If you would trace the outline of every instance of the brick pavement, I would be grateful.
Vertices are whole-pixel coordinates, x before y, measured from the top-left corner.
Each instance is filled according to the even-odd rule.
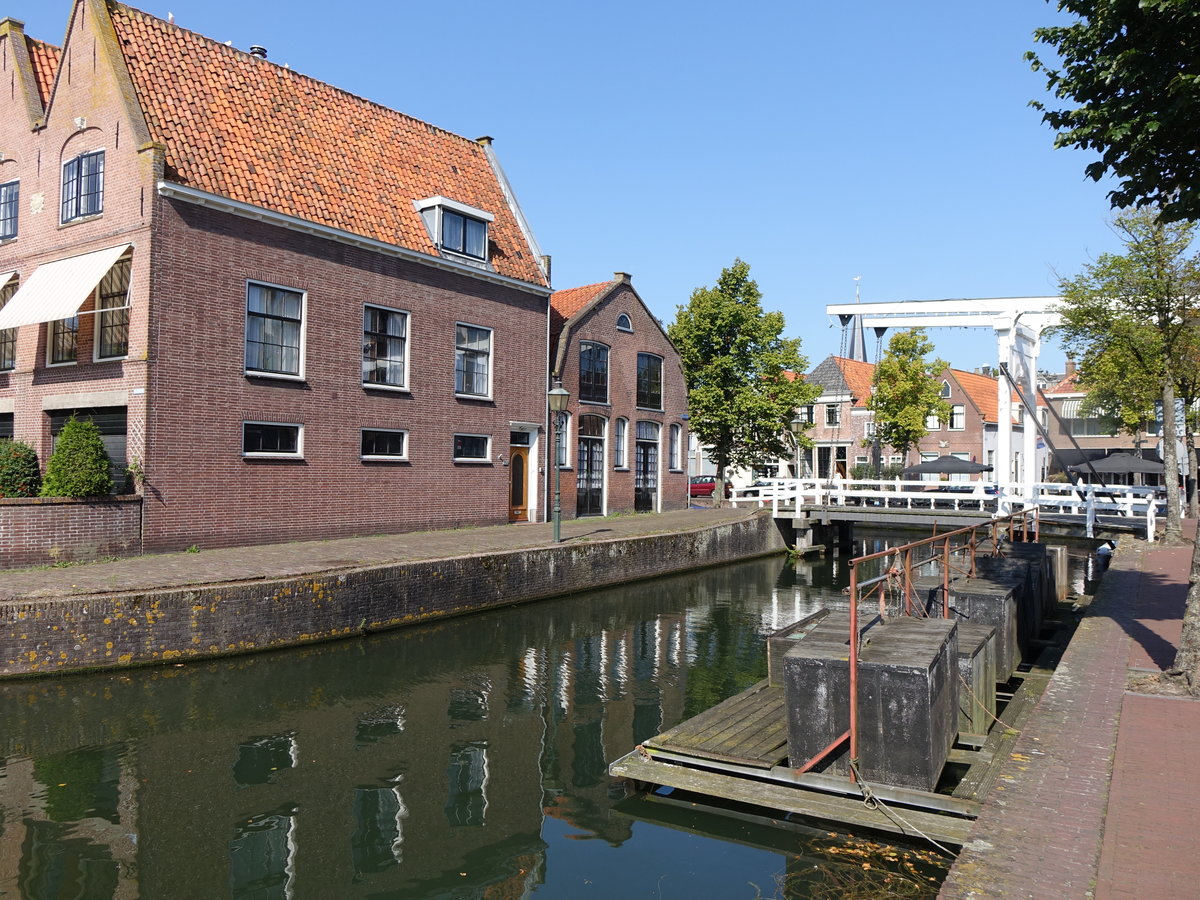
[[[1150,900],[1200,895],[1200,858],[1191,829],[1200,818],[1200,783],[1190,776],[1200,762],[1200,701],[1129,694],[1125,690],[1130,671],[1160,670],[1173,660],[1187,588],[1191,548],[1160,548],[1127,541],[1120,549],[1090,609],[1003,768],[1000,779],[940,894],[947,898],[1134,898]]]
[[[402,562],[467,556],[500,551],[548,546],[552,544],[551,524],[532,523],[315,541],[149,555],[104,562],[0,571],[0,601],[21,599],[143,591],[171,587],[210,585],[334,572]],[[562,537],[567,544],[689,530],[744,518],[755,513],[755,509],[692,509],[656,514],[637,514],[567,520],[562,523]]]

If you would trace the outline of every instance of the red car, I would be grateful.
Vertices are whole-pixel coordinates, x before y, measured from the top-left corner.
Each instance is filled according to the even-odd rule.
[[[716,481],[715,476],[705,476],[693,476],[689,482],[689,495],[694,498],[699,497],[709,497],[713,496],[716,485]]]

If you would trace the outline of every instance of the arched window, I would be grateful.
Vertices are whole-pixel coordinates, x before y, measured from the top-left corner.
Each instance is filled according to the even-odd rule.
[[[633,328],[630,317],[626,314],[622,313],[617,317],[616,326],[618,330],[626,332],[633,332]]]

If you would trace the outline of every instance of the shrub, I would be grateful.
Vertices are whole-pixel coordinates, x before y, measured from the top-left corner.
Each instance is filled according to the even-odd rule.
[[[79,420],[72,416],[65,424],[57,439],[56,447],[48,462],[41,490],[41,496],[77,498],[108,495],[112,488],[109,458],[104,448],[98,427],[91,421]]]
[[[0,497],[32,497],[38,495],[42,481],[35,450],[28,444],[11,440],[1,440],[0,445]]]

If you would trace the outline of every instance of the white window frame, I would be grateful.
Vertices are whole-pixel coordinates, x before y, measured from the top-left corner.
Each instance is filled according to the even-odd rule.
[[[925,427],[928,432],[940,431],[942,430],[941,421],[937,415],[931,414],[926,417],[925,422]]]
[[[825,427],[838,427],[841,423],[841,403],[825,403],[825,414],[824,421]]]
[[[403,384],[398,385],[387,383],[372,382],[363,377],[361,382],[364,389],[402,392],[409,393],[410,377],[412,318],[411,313],[407,310],[390,307],[375,303],[364,303],[363,343],[365,355],[366,339],[366,309],[375,309],[390,314],[403,316],[405,321],[403,372]]]
[[[263,420],[244,420],[242,423],[241,454],[244,459],[304,459],[304,427],[302,423],[269,421]],[[268,451],[246,451],[245,446],[245,429],[246,425],[264,425],[285,428],[294,428],[297,432],[297,448],[295,452]]]
[[[455,373],[454,380],[455,396],[459,398],[477,400],[491,400],[493,396],[493,383],[495,364],[495,332],[492,328],[467,322],[459,321],[455,323],[454,345],[455,349]],[[485,394],[468,393],[458,390],[458,369],[459,347],[457,333],[459,327],[473,328],[488,332],[487,369],[487,385]]]
[[[421,214],[431,239],[439,251],[451,258],[464,261],[474,265],[490,267],[489,254],[491,225],[494,221],[494,215],[484,210],[438,195],[423,199],[414,201],[414,207]],[[444,214],[448,211],[466,219],[471,219],[483,224],[483,256],[478,256],[447,247],[444,242]]]
[[[409,461],[409,432],[403,429],[376,427],[362,427],[360,431],[360,461],[381,461],[386,462]],[[366,432],[377,432],[391,434],[398,434],[403,436],[403,445],[404,449],[402,454],[362,454],[362,441]]]
[[[668,427],[668,445],[669,471],[682,471],[680,447],[682,435],[682,429],[679,424],[673,423]]]
[[[485,451],[483,457],[464,457],[452,456],[453,463],[474,464],[491,464],[491,448],[492,440],[491,435],[487,434],[457,432],[452,436],[456,439],[460,437],[483,438],[485,442]]]
[[[615,420],[614,429],[614,461],[613,465],[615,470],[628,471],[628,456],[627,449],[629,426],[629,420],[624,417],[619,417]]]
[[[126,322],[126,351],[123,355],[101,356],[101,333],[106,316],[115,312],[131,310],[130,295],[133,285],[132,259],[128,256],[121,256],[104,275],[93,293],[94,326],[93,331],[93,362],[104,362],[119,361],[128,358],[130,320],[127,315]],[[104,282],[114,267],[126,261],[129,261],[130,273],[125,293],[125,302],[122,306],[101,308],[101,289]]]
[[[617,316],[616,323],[617,330],[627,333],[633,333],[634,331],[631,320],[628,314],[622,313]]]
[[[106,149],[102,147],[81,152],[70,158],[63,160],[60,167],[59,196],[59,204],[60,224],[65,225],[81,221],[90,220],[103,215],[104,207],[106,156]],[[83,158],[96,155],[100,156],[100,176],[99,209],[94,212],[82,213],[78,212],[81,194],[77,193],[73,202],[76,212],[69,217],[65,216],[64,204],[64,197],[66,185],[66,168],[75,162],[81,165]]]
[[[244,373],[247,377],[276,379],[291,381],[304,381],[306,365],[306,337],[308,292],[294,287],[273,283],[258,279],[246,279],[244,295],[244,334],[242,347]],[[245,358],[249,335],[251,313],[249,309],[251,286],[258,286],[286,291],[299,295],[300,300],[298,357],[298,370],[296,374],[249,368],[246,364]]]
[[[966,427],[966,409],[965,404],[954,404],[951,408],[951,415],[948,427],[948,431],[963,431]]]
[[[79,323],[80,319],[79,314],[59,320],[53,320],[47,323],[46,342],[46,367],[52,367],[77,366],[79,357]],[[66,324],[74,322],[75,342],[75,359],[54,362],[55,332]]]

